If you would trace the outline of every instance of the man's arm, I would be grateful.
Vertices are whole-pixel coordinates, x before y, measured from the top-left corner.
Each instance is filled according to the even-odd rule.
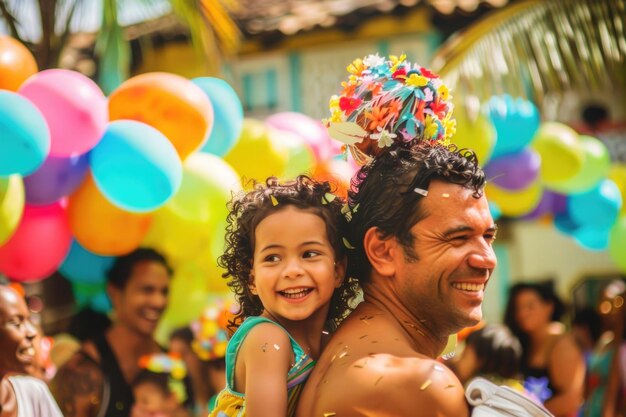
[[[53,395],[62,412],[65,417],[91,417],[96,416],[101,404],[104,379],[101,371],[97,363],[83,352],[79,351],[65,364],[60,368],[54,378],[50,383],[50,388]]]
[[[340,381],[335,381],[327,388],[321,387],[323,403],[316,407],[317,415],[339,415],[343,416],[412,417],[469,417],[469,408],[464,396],[464,389],[457,377],[445,366],[429,358],[399,358],[391,355],[377,354],[346,364],[347,368]],[[321,384],[329,384],[323,380]]]

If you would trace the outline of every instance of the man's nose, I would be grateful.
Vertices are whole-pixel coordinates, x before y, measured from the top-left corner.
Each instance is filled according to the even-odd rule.
[[[490,244],[485,246],[474,252],[470,255],[468,262],[470,266],[474,268],[481,269],[485,269],[492,270],[496,267],[497,263],[497,259],[494,251]]]

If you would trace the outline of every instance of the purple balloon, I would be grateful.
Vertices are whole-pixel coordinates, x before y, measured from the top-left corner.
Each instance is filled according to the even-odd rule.
[[[88,168],[88,163],[87,154],[83,154],[69,157],[55,157],[49,156],[40,168],[32,174],[24,178],[26,200],[29,204],[38,205],[48,205],[71,193],[83,180]]]
[[[540,157],[535,151],[529,148],[525,148],[520,151],[515,153],[503,155],[493,159],[483,168],[488,180],[500,187],[509,190],[520,190],[528,187],[538,176],[541,162]]]
[[[558,194],[544,188],[541,200],[534,210],[522,217],[523,220],[534,220],[539,218],[542,216],[550,213],[556,215],[564,213],[567,211],[567,199],[565,195]]]

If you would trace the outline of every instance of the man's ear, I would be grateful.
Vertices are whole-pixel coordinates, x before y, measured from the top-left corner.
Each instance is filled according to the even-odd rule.
[[[345,256],[344,258],[335,262],[335,288],[339,288],[342,284],[345,278],[347,266],[347,259]]]
[[[371,227],[366,233],[364,237],[364,250],[374,270],[382,276],[393,276],[396,270],[395,265],[395,260],[398,255],[398,242],[392,237],[382,238],[380,231],[375,227]]]
[[[114,311],[118,311],[121,302],[120,299],[122,294],[122,290],[119,288],[110,283],[107,283],[106,290],[112,305]]]

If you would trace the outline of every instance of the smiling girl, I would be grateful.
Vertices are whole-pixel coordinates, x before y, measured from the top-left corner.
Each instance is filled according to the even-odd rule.
[[[345,222],[341,214],[342,201],[330,192],[330,185],[326,182],[318,182],[305,176],[299,176],[293,181],[281,183],[275,178],[269,178],[265,185],[257,184],[253,190],[233,203],[229,214],[226,238],[226,250],[219,262],[227,271],[224,277],[231,277],[229,285],[235,293],[241,308],[238,318],[245,319],[230,340],[226,355],[226,372],[227,386],[218,396],[216,407],[210,416],[290,416],[294,414],[297,397],[321,350],[323,333],[328,334],[349,311],[348,305],[356,293],[356,283],[348,278],[344,278],[346,265],[342,236]]]

